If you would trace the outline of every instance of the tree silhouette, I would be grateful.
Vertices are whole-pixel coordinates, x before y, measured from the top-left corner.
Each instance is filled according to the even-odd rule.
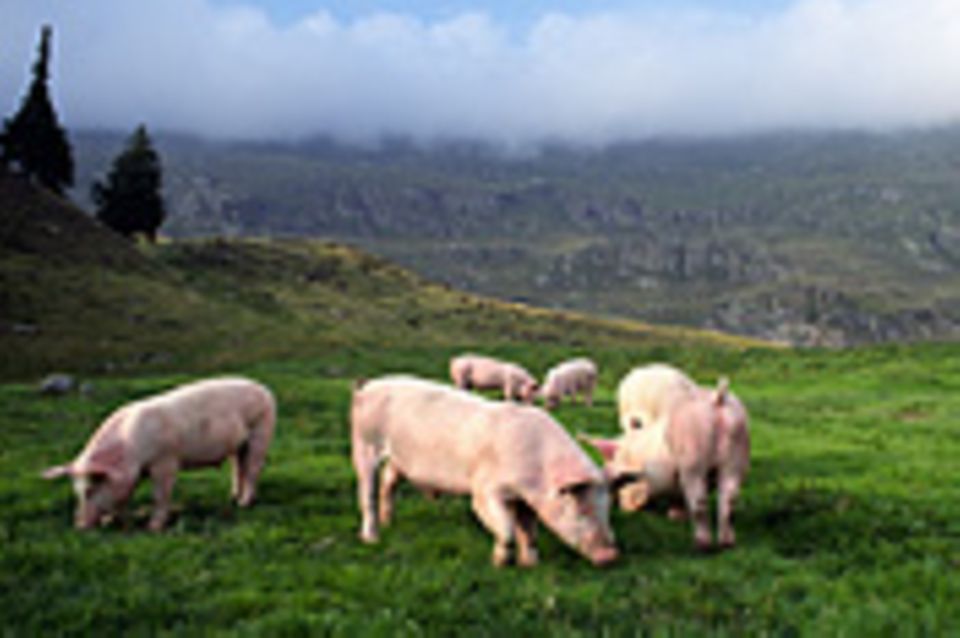
[[[151,242],[155,242],[157,231],[163,222],[166,214],[161,194],[162,171],[160,157],[153,147],[144,125],[140,125],[131,136],[124,151],[115,158],[105,184],[97,180],[93,185],[91,193],[97,208],[96,216],[104,224],[127,238],[141,233]]]
[[[71,148],[64,129],[60,125],[50,99],[47,83],[49,76],[50,42],[52,31],[49,26],[43,26],[37,60],[33,67],[33,80],[20,108],[12,118],[5,120],[1,141],[3,163],[11,169],[39,182],[56,193],[62,194],[65,188],[74,184],[74,166]]]

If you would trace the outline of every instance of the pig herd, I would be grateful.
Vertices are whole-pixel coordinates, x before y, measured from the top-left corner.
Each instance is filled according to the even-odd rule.
[[[749,439],[746,410],[722,378],[716,388],[700,387],[679,369],[660,363],[635,368],[617,386],[617,407],[622,434],[612,439],[580,433],[577,438],[595,448],[605,462],[600,468],[550,413],[533,405],[540,398],[549,411],[567,397],[591,405],[598,375],[596,365],[586,357],[563,362],[547,372],[542,385],[519,364],[468,353],[450,360],[452,386],[411,376],[394,375],[355,383],[350,413],[352,462],[356,473],[362,540],[373,544],[392,517],[394,490],[405,479],[427,494],[468,494],[476,516],[494,537],[492,563],[534,566],[538,561],[535,539],[538,521],[596,566],[616,561],[618,551],[609,520],[611,500],[627,511],[636,511],[662,496],[674,504],[669,515],[691,519],[696,547],[706,551],[715,545],[710,518],[710,491],[717,491],[717,545],[728,548],[736,543],[731,516],[749,465]],[[149,477],[153,487],[153,510],[147,527],[162,530],[169,516],[173,486],[179,470],[232,462],[232,498],[241,508],[251,505],[276,424],[276,402],[269,388],[246,378],[220,378],[196,382],[119,408],[103,422],[74,461],[45,470],[44,478],[71,477],[77,500],[75,526],[84,529],[107,523],[121,511],[141,478]],[[504,400],[493,400],[470,391],[486,389],[502,392]]]

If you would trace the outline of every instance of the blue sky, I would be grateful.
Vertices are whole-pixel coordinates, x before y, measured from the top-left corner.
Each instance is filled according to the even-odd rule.
[[[12,112],[24,91],[41,23],[54,26],[53,91],[67,126],[131,129],[138,124],[229,138],[294,138],[320,133],[363,142],[398,133],[426,141],[456,137],[484,138],[512,146],[551,139],[591,144],[666,135],[730,135],[780,129],[893,129],[960,122],[960,0],[582,0],[493,2],[401,0],[0,0],[0,107]]]

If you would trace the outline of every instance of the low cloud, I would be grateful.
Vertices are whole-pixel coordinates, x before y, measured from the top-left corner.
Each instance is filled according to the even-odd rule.
[[[53,82],[58,109],[70,127],[132,128],[136,123],[221,137],[264,138],[327,134],[361,142],[391,133],[427,140],[450,137],[482,138],[509,144],[549,139],[595,144],[654,135],[721,135],[785,128],[891,128],[942,124],[960,120],[960,4],[953,0],[797,0],[775,11],[745,13],[689,7],[541,15],[521,31],[479,11],[430,22],[408,15],[381,13],[342,21],[323,11],[281,28],[255,7],[214,5],[208,0],[155,0],[132,2],[93,0],[78,2],[2,0],[4,20],[0,27],[0,106],[12,113],[24,91],[40,25],[49,21],[56,31]]]

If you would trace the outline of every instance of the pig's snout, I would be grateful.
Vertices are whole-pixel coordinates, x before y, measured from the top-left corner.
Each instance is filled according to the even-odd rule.
[[[608,565],[616,561],[620,557],[615,543],[609,533],[595,532],[589,534],[582,546],[582,552],[596,567]]]
[[[92,529],[102,522],[103,515],[96,507],[90,506],[84,506],[77,510],[74,517],[74,525],[77,530],[87,530]]]
[[[609,565],[617,561],[619,557],[619,553],[616,547],[610,546],[606,547],[602,547],[594,550],[589,554],[590,561],[596,566],[601,567]]]

